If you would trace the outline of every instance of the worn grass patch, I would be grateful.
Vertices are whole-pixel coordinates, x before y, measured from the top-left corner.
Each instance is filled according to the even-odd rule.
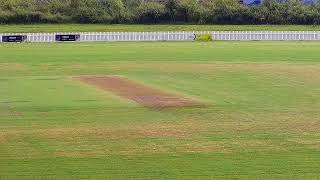
[[[195,133],[203,130],[206,127],[202,124],[199,124],[195,121],[184,121],[186,122],[174,123],[153,123],[135,124],[112,126],[93,126],[87,127],[87,125],[80,126],[67,128],[63,128],[45,129],[37,131],[36,133],[44,137],[57,139],[62,139],[72,141],[77,138],[82,138],[89,137],[108,140],[109,139],[126,139],[149,138],[157,138],[161,137],[163,138],[167,137],[180,138],[184,138],[192,136]]]

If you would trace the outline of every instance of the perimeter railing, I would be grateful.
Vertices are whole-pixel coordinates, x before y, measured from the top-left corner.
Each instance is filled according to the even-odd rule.
[[[236,41],[300,41],[298,40],[305,41],[315,41],[320,40],[320,31],[214,31],[213,33],[212,31],[212,36],[213,40]]]
[[[120,42],[125,41],[129,42],[150,41],[195,41],[198,34],[209,34],[212,36],[212,40],[223,41],[320,41],[320,31],[200,31],[198,32],[84,32],[52,33],[0,33],[0,36],[17,35],[23,35],[27,37],[25,42],[39,43],[44,42],[57,42],[56,35],[72,35],[76,34],[81,37],[76,41],[87,42]],[[0,42],[2,42],[2,38],[0,38]]]

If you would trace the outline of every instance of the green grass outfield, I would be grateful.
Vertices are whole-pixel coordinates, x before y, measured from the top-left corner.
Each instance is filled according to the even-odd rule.
[[[149,179],[230,179],[317,179],[320,175],[320,97],[320,42],[314,42],[170,42],[142,42],[140,43],[66,43],[44,44],[0,44],[0,179],[126,179],[130,178]],[[150,86],[198,99],[208,104],[206,108],[182,108],[162,110],[154,110],[142,107],[138,104],[118,97],[111,93],[77,81],[70,77],[81,75],[122,75]]]
[[[40,32],[144,32],[173,31],[320,31],[320,26],[304,25],[175,25],[171,24],[155,25],[120,25],[122,24],[116,25],[90,24],[35,24],[33,25],[0,25],[0,33],[11,33],[18,32],[16,33],[31,32],[37,33]]]

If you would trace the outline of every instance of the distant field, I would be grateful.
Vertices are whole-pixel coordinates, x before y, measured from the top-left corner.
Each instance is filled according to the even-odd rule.
[[[139,32],[146,31],[144,32],[157,31],[316,31],[320,30],[320,26],[293,25],[113,25],[91,24],[41,24],[39,25],[0,25],[0,33],[23,32],[112,32]]]
[[[320,175],[320,63],[320,42],[212,42],[208,43],[196,42],[143,42],[139,43],[68,43],[46,44],[0,44],[0,179],[160,179],[222,179],[317,179]],[[149,108],[113,93],[82,82],[74,78],[83,75],[118,75],[152,88],[195,99],[206,104],[205,107],[182,107],[166,109]]]

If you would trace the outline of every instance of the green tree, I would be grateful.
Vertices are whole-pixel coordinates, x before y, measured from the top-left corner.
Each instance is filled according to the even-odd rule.
[[[198,20],[200,15],[199,10],[198,1],[194,0],[178,0],[178,4],[177,5],[178,11],[183,17],[184,22],[189,22],[196,21]]]
[[[174,22],[176,21],[176,18],[178,14],[178,0],[168,0],[166,4],[165,5],[167,12],[171,21]]]
[[[152,21],[152,22],[156,23],[159,21],[160,17],[164,15],[165,13],[165,6],[162,4],[157,3],[153,2],[149,2],[151,3],[144,3],[140,5],[139,10],[139,18],[141,22],[148,22]]]

